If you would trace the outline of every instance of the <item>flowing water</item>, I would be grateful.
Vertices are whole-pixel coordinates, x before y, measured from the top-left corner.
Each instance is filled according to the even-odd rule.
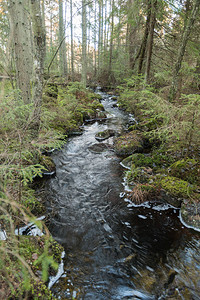
[[[142,206],[135,206],[124,197],[123,173],[124,171],[120,165],[120,160],[112,150],[113,137],[103,142],[106,149],[102,152],[92,150],[91,145],[98,143],[95,139],[95,134],[109,128],[121,132],[133,118],[117,108],[113,99],[104,93],[100,93],[103,97],[102,103],[108,115],[108,119],[103,122],[96,122],[85,125],[83,135],[70,138],[62,150],[54,152],[53,156],[57,169],[56,176],[48,180],[46,184],[46,192],[48,196],[47,207],[51,216],[49,228],[55,239],[64,246],[65,254],[63,261],[63,273],[51,288],[55,296],[61,299],[86,299],[90,300],[131,299],[200,299],[200,243],[199,234],[184,227],[179,220],[179,210],[167,205],[146,203]]]

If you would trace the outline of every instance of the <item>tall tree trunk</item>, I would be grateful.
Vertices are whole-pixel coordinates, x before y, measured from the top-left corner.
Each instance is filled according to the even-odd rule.
[[[94,76],[96,80],[97,70],[97,26],[96,28],[97,20],[97,15],[96,11],[97,7],[97,1],[95,0],[95,15],[94,19],[95,19],[94,36]]]
[[[127,33],[127,43],[129,46],[129,65],[131,70],[133,70],[134,66],[134,47],[135,49],[134,40],[136,31],[136,27],[133,23],[134,19],[134,8],[135,8],[133,4],[134,4],[134,0],[129,0],[129,7],[128,16]]]
[[[30,20],[28,12],[29,8],[29,0],[10,0],[8,3],[10,22],[11,31],[13,32],[13,41],[15,57],[16,73],[16,77],[17,85],[21,92],[23,100],[25,104],[31,103],[31,84],[30,86],[31,81],[33,60],[31,42],[31,35]]]
[[[142,68],[144,60],[146,49],[147,43],[149,32],[151,12],[151,0],[148,0],[147,13],[147,17],[146,21],[145,30],[142,42],[140,49],[139,61],[138,70],[138,75],[142,74]]]
[[[71,36],[71,78],[73,82],[74,80],[74,51],[73,36],[73,11],[72,0],[70,0],[70,20]]]
[[[98,75],[100,75],[101,63],[101,46],[102,42],[101,37],[101,23],[102,23],[101,21],[102,17],[101,12],[102,14],[102,0],[99,0],[99,15],[98,30]]]
[[[59,0],[59,43],[61,43],[61,45],[59,49],[59,61],[60,71],[61,75],[67,75],[68,70],[67,69],[67,60],[66,55],[67,57],[66,47],[65,38],[63,41],[63,39],[65,36],[65,31],[63,17],[63,0]]]
[[[46,39],[45,34],[45,30],[43,27],[42,15],[41,14],[40,0],[31,0],[31,5],[32,25],[33,29],[34,45],[34,72],[33,89],[32,91],[35,109],[34,112],[34,125],[38,128],[40,121],[40,115],[42,98],[43,88],[43,75],[44,69],[45,49],[45,45]]]
[[[110,45],[110,49],[109,62],[109,66],[108,70],[109,72],[109,76],[111,76],[112,70],[112,64],[113,48],[113,39],[114,23],[114,10],[113,12],[114,6],[114,0],[112,0],[111,7],[111,30]]]
[[[189,17],[187,25],[186,24],[185,28],[180,46],[178,52],[177,58],[174,69],[172,83],[169,94],[169,100],[173,101],[176,97],[178,86],[178,82],[179,74],[181,67],[185,51],[188,40],[193,26],[199,10],[200,6],[200,0],[195,0],[193,6],[190,17]]]
[[[42,17],[42,21],[43,27],[45,31],[45,35],[46,37],[46,32],[45,17],[45,0],[41,0],[41,5]],[[44,48],[45,54],[45,58],[46,56],[46,42],[45,45],[45,50]]]
[[[150,24],[149,35],[147,47],[147,57],[146,64],[145,79],[148,84],[149,82],[150,76],[151,62],[153,46],[154,30],[156,22],[156,14],[157,0],[151,0],[151,11]]]
[[[87,35],[86,12],[86,0],[82,0],[82,65],[81,82],[82,82],[84,86],[86,86],[87,76],[87,58],[86,54],[87,48]]]

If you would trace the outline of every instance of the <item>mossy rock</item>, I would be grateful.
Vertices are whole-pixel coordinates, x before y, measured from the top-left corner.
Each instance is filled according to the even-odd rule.
[[[183,178],[192,184],[196,183],[199,184],[200,184],[200,163],[199,163],[194,159],[186,158],[188,159],[184,159],[177,161],[170,166],[168,170],[168,171],[171,176],[175,176],[179,178]]]
[[[123,135],[115,139],[114,144],[114,146],[116,154],[122,157],[130,156],[132,154],[136,152],[141,152],[143,149],[143,139],[142,139],[140,134],[136,131],[134,131]]]
[[[104,106],[97,100],[93,100],[93,102],[89,105],[93,108],[91,109],[96,109],[94,110],[98,109],[103,111],[104,110]]]
[[[129,165],[134,164],[135,166],[136,167],[149,167],[153,169],[155,171],[161,168],[166,167],[173,161],[171,157],[168,155],[154,151],[150,156],[150,154],[136,153],[134,154],[122,161],[122,164],[128,164],[129,167],[132,167]]]
[[[89,150],[94,153],[101,153],[108,150],[112,150],[112,148],[110,144],[102,143],[96,143],[98,144],[94,144],[88,147]]]
[[[133,157],[134,153],[133,155],[131,155],[123,159],[120,164],[125,168],[130,170],[132,165]]]
[[[133,165],[132,164],[131,170],[126,172],[126,178],[128,182],[128,183],[133,182],[145,183],[149,182],[150,176],[151,178],[152,169],[143,167],[137,167],[137,168]]]
[[[200,231],[200,195],[198,194],[196,194],[196,198],[195,199],[195,194],[193,194],[193,201],[191,201],[187,200],[182,203],[180,212],[181,220],[186,227],[192,228],[196,230]]]
[[[106,129],[106,130],[99,132],[95,135],[96,140],[101,141],[105,140],[115,135],[115,131],[111,129]]]
[[[168,194],[173,196],[176,197],[186,198],[186,199],[191,195],[194,190],[194,187],[193,187],[186,181],[180,179],[176,177],[168,176],[161,176],[157,182]]]
[[[162,124],[162,120],[154,117],[149,117],[148,119],[145,115],[144,117],[140,116],[141,123],[140,121],[139,125],[141,130],[146,131],[150,131],[155,130],[161,126]]]

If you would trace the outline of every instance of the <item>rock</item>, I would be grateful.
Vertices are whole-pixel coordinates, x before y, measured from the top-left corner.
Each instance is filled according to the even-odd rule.
[[[99,132],[95,135],[96,140],[98,141],[102,141],[108,139],[108,138],[113,136],[115,135],[115,131],[111,129],[107,129],[107,130]]]
[[[127,133],[115,139],[114,144],[115,151],[118,156],[125,157],[129,156],[134,153],[137,152],[141,152],[143,149],[143,140],[140,135],[137,131],[133,131],[128,133]]]
[[[196,160],[187,158],[188,159],[184,159],[177,161],[170,166],[168,170],[168,171],[171,176],[175,176],[182,179],[183,178],[189,182],[193,184],[193,183],[197,183],[200,184],[200,162],[199,164]]]
[[[200,202],[194,201],[193,202],[188,200],[188,201],[186,200],[182,203],[180,213],[180,218],[183,224],[187,227],[192,228],[195,230],[200,231]]]
[[[33,177],[36,179],[42,177],[52,177],[56,175],[56,168],[55,163],[54,163],[52,158],[50,156],[42,155],[41,155],[39,159],[39,163],[45,168],[40,171],[42,171],[40,176]]]
[[[132,182],[143,183],[148,183],[150,179],[151,175],[150,171],[149,173],[149,167],[148,169],[144,167],[139,167],[135,168],[135,167],[133,164],[130,170],[131,171],[126,172],[126,176],[128,183]]]
[[[120,164],[125,168],[130,170],[132,165],[133,159],[133,155],[131,155],[122,160]]]
[[[115,108],[119,106],[115,103],[115,104],[112,105],[112,108]]]
[[[84,121],[87,122],[89,122],[102,121],[107,119],[107,117],[106,113],[102,111],[97,109],[96,111],[91,111],[91,113],[87,112],[88,113],[85,113],[84,117]]]
[[[180,207],[183,200],[189,198],[194,192],[194,187],[189,183],[188,182],[175,177],[158,174],[154,178],[153,184],[161,188],[161,195],[163,200],[171,205],[172,205],[179,208]]]
[[[98,153],[102,153],[104,151],[108,150],[112,150],[112,146],[108,144],[104,143],[100,143],[96,144],[92,144],[94,145],[88,147],[88,148],[91,152]]]
[[[112,100],[117,101],[118,97],[117,96],[113,96],[112,99]]]

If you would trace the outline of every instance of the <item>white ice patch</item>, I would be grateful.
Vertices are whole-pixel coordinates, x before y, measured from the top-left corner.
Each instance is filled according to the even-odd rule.
[[[7,239],[7,235],[5,230],[0,230],[0,240],[6,240]]]
[[[64,273],[64,264],[63,259],[65,256],[65,251],[63,251],[61,257],[61,263],[59,265],[57,273],[55,276],[51,276],[49,277],[49,281],[48,288],[51,289],[51,288],[58,280]]]
[[[43,234],[43,232],[32,222],[30,223],[28,223],[28,225],[18,228],[20,229],[15,229],[15,234],[18,235],[25,235],[38,236],[42,236]],[[37,220],[42,220],[46,217],[44,216],[42,216],[36,219]]]

